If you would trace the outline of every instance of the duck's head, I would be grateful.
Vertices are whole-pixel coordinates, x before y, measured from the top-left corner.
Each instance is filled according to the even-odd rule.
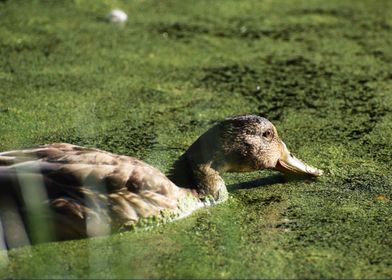
[[[220,154],[221,158],[216,161],[221,171],[234,172],[244,172],[255,171],[263,169],[273,169],[288,173],[292,173],[300,175],[317,176],[322,175],[322,171],[308,165],[299,160],[290,153],[285,144],[279,137],[278,133],[274,125],[265,118],[251,115],[226,119],[216,126],[219,132]]]
[[[187,187],[192,186],[202,194],[211,194],[216,198],[220,196],[219,191],[224,188],[224,182],[218,173],[227,172],[246,172],[257,171],[263,169],[272,169],[287,173],[292,173],[300,175],[314,176],[318,176],[322,175],[322,171],[308,165],[299,160],[291,154],[284,143],[279,137],[276,129],[272,123],[266,119],[255,115],[246,115],[225,119],[214,126],[197,139],[175,164],[171,177],[176,184],[180,186]]]

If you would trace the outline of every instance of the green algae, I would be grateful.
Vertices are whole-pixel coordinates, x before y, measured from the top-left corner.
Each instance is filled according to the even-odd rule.
[[[288,148],[301,159],[324,170],[326,175],[317,180],[296,180],[268,171],[246,174],[224,174],[229,191],[229,200],[218,205],[199,210],[185,219],[154,227],[148,226],[159,222],[147,220],[145,229],[85,240],[45,244],[17,249],[1,255],[1,278],[326,278],[390,278],[392,274],[392,212],[392,178],[390,173],[392,144],[392,72],[391,67],[392,9],[390,1],[190,1],[78,1],[65,2],[47,1],[0,1],[0,149],[5,150],[53,142],[69,142],[139,157],[167,173],[174,161],[196,138],[215,122],[228,116],[252,113],[266,116],[275,123]],[[110,25],[101,18],[113,7],[120,7],[128,13],[129,20],[125,26]]]

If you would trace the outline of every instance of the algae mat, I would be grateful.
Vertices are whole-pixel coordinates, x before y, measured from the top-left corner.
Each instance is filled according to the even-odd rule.
[[[282,137],[293,152],[311,164],[324,169],[326,175],[316,181],[288,180],[277,173],[266,171],[250,174],[229,174],[224,177],[230,190],[230,200],[223,204],[198,211],[186,219],[147,230],[79,241],[52,243],[1,252],[1,277],[6,278],[355,278],[392,278],[392,176],[390,170],[392,162],[392,1],[261,1],[86,1],[24,1],[2,0],[0,8],[0,151],[60,141],[102,148],[117,153],[136,156],[165,171],[187,146],[214,122],[228,116],[252,113],[266,116],[276,124]],[[130,17],[125,25],[109,25],[102,17],[113,7],[123,8]]]

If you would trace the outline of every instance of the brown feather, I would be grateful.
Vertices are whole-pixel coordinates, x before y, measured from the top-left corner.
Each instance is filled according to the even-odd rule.
[[[160,215],[160,211],[164,209],[176,209],[178,200],[186,195],[186,192],[178,188],[157,169],[135,158],[117,155],[96,149],[86,148],[64,143],[56,143],[32,149],[0,153],[0,184],[2,191],[8,194],[12,193],[17,198],[24,217],[26,218],[28,210],[25,201],[30,198],[23,196],[23,188],[20,184],[22,177],[29,181],[32,176],[38,176],[42,178],[44,190],[49,200],[47,204],[51,211],[51,220],[53,221],[58,240],[87,237],[87,219],[94,219],[107,224],[114,230],[119,229],[125,224],[135,223],[141,218]]]

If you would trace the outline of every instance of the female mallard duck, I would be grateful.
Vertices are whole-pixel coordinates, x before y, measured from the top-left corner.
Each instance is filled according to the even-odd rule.
[[[117,155],[96,149],[86,148],[69,144],[50,144],[33,149],[12,151],[0,153],[0,215],[4,236],[8,246],[20,246],[40,235],[43,230],[42,224],[51,229],[52,240],[74,239],[120,231],[153,217],[160,217],[164,219],[174,219],[185,215],[202,206],[223,201],[227,198],[227,191],[223,180],[219,175],[224,172],[249,172],[267,168],[287,172],[319,177],[323,172],[305,164],[290,154],[286,146],[279,137],[274,125],[266,119],[258,116],[249,115],[225,119],[211,128],[196,140],[180,158],[175,162],[168,178],[157,169],[135,158]]]

